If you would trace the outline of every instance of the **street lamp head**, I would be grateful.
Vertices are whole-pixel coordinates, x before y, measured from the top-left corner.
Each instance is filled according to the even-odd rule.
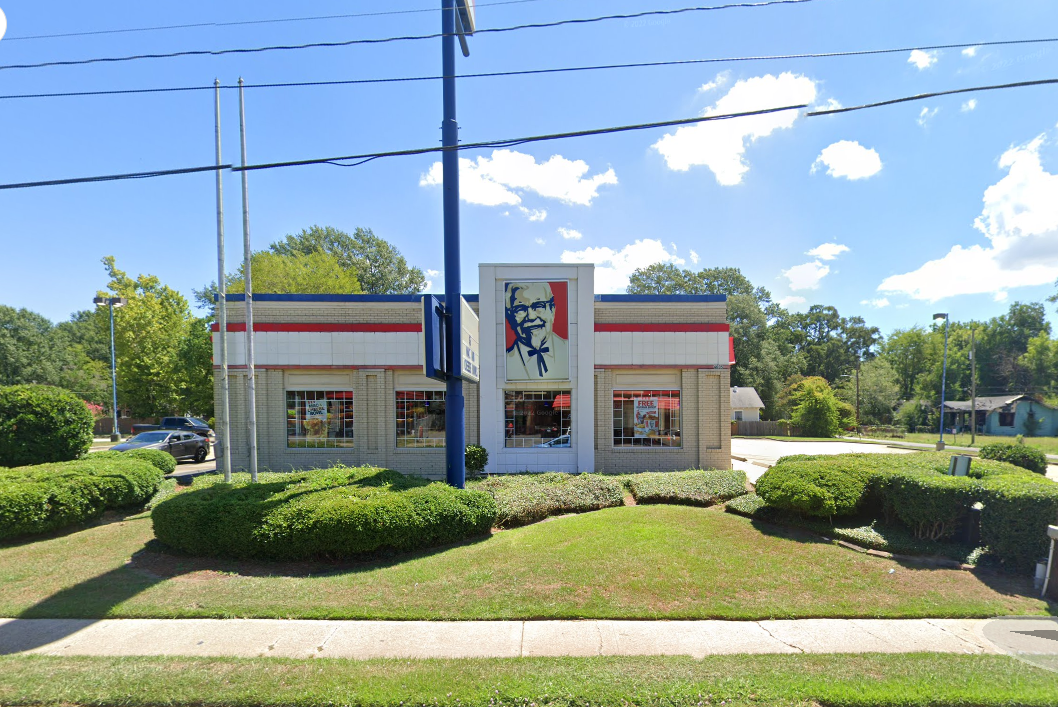
[[[126,305],[128,301],[127,298],[121,297],[115,297],[111,298],[111,302],[114,307],[118,308]]]
[[[98,306],[112,306],[116,308],[126,305],[128,301],[127,298],[121,297],[101,297],[97,296],[92,301]]]
[[[936,313],[932,315],[934,320],[938,319],[942,319],[947,320],[948,318],[948,314],[946,313]]]
[[[108,302],[107,298],[98,296],[94,297],[93,301],[96,306],[107,306]]]

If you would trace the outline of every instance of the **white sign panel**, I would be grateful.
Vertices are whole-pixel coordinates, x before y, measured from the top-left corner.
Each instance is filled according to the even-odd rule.
[[[461,296],[461,336],[460,377],[464,380],[477,383],[480,379],[480,358],[479,319],[466,301]]]

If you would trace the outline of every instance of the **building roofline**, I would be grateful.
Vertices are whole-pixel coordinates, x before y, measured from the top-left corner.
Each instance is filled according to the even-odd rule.
[[[672,295],[654,294],[596,294],[594,298],[596,302],[609,303],[660,303],[664,302],[681,303],[714,303],[727,301],[727,295],[705,294],[676,294]]]
[[[255,293],[252,298],[256,302],[305,302],[374,303],[398,303],[419,304],[422,300],[425,294],[397,295],[357,294],[279,294]],[[245,293],[226,294],[226,302],[245,302]],[[478,294],[464,294],[463,297],[469,302],[478,302]],[[443,301],[445,295],[433,295]]]

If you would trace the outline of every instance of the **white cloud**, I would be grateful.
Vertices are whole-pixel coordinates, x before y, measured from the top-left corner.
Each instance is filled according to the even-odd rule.
[[[993,294],[993,300],[996,302],[1003,302],[1007,300],[1009,296],[1009,293],[1005,291],[999,291]]]
[[[546,244],[546,241],[542,238],[538,237],[534,239],[537,244],[542,246]]]
[[[489,206],[521,204],[521,197],[518,191],[528,191],[569,204],[588,206],[597,197],[599,186],[617,184],[617,178],[613,168],[586,178],[589,166],[582,160],[572,161],[555,154],[545,162],[537,163],[533,156],[510,150],[494,150],[491,157],[480,156],[475,160],[460,158],[460,198],[467,202]],[[420,186],[436,186],[443,184],[443,170],[440,162],[435,162],[420,179]]]
[[[799,115],[798,111],[790,110],[770,114],[705,122],[680,128],[657,141],[653,146],[664,158],[669,169],[686,172],[692,166],[705,165],[713,172],[719,184],[727,186],[739,184],[750,167],[744,158],[747,146],[762,137],[769,135],[776,130],[792,127]],[[774,107],[811,103],[816,99],[816,82],[804,76],[787,72],[777,76],[769,75],[737,81],[728,92],[703,112],[703,116],[745,112]]]
[[[843,106],[836,98],[830,98],[824,103],[813,106],[812,110],[815,111],[836,110],[842,108]]]
[[[833,260],[838,256],[850,250],[848,247],[842,244],[830,243],[824,243],[806,252],[806,254],[822,260]]]
[[[977,99],[970,99],[962,104],[961,109],[962,112],[969,112],[974,110],[977,106]]]
[[[782,275],[788,279],[790,288],[794,290],[817,289],[821,281],[830,271],[830,267],[817,260],[795,266],[787,270],[782,270]]]
[[[558,227],[557,231],[565,240],[579,240],[583,237],[582,233],[576,230],[562,227]]]
[[[542,221],[546,219],[548,213],[546,209],[529,209],[523,206],[519,206],[520,212],[527,217],[529,221],[533,222],[538,221]]]
[[[927,107],[921,109],[917,122],[919,125],[924,127],[932,118],[936,116],[939,111],[939,108],[935,108],[931,109]]]
[[[1045,138],[1041,135],[1029,143],[1008,149],[1000,158],[999,167],[1008,173],[984,192],[982,213],[974,221],[975,228],[988,239],[989,245],[954,246],[944,257],[927,262],[914,271],[887,277],[878,287],[879,292],[904,294],[916,299],[934,301],[950,296],[987,293],[1002,298],[1008,289],[1049,284],[1058,279],[1058,199],[1053,198],[1058,191],[1058,174],[1047,173],[1041,162],[1039,151]]]
[[[720,87],[727,83],[730,77],[730,71],[725,71],[716,75],[716,77],[711,81],[706,83],[699,87],[698,91],[704,93]]]
[[[889,306],[890,302],[887,298],[883,297],[879,298],[870,300],[861,300],[860,304],[877,308],[883,308]]]
[[[916,66],[920,71],[928,68],[937,62],[939,54],[935,51],[924,51],[916,49],[911,51],[907,61]]]
[[[815,173],[821,164],[826,165],[828,175],[836,178],[843,177],[850,180],[865,179],[878,173],[882,168],[882,162],[877,152],[872,148],[867,148],[854,141],[841,140],[824,148],[811,167],[811,172]]]
[[[428,277],[433,278],[437,277],[440,273],[440,271],[433,269],[427,269],[424,274]]]
[[[667,250],[661,241],[653,239],[641,239],[618,250],[607,247],[590,247],[580,251],[563,251],[560,260],[564,263],[595,263],[595,291],[599,293],[616,293],[625,291],[631,274],[638,268],[644,268],[656,263],[671,263],[675,265],[682,265],[686,262]]]
[[[690,252],[690,257],[692,264],[697,264],[700,258],[697,252],[692,249]]]
[[[789,296],[784,298],[777,300],[777,304],[784,308],[788,308],[794,305],[806,304],[806,298],[799,296]]]
[[[964,48],[961,52],[963,56],[970,58],[974,57],[977,53],[979,47],[975,46]]]

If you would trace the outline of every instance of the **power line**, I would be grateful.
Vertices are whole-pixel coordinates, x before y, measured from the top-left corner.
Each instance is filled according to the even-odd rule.
[[[115,57],[100,57],[88,59],[54,61],[29,64],[0,65],[0,70],[45,68],[63,66],[73,66],[103,63],[117,63],[137,60],[175,58],[194,56],[218,56],[234,54],[248,54],[275,51],[298,50],[312,48],[329,48],[359,45],[371,45],[405,41],[430,40],[444,37],[443,33],[424,34],[348,40],[335,42],[322,42],[293,45],[276,45],[263,47],[214,50],[188,50],[176,52]],[[623,19],[635,19],[652,16],[663,16],[686,13],[742,8],[755,8],[771,6],[810,3],[818,0],[766,0],[755,3],[731,3],[723,5],[690,7],[667,10],[657,10],[537,23],[495,28],[478,28],[474,34],[498,33],[584,24]]]
[[[0,190],[146,178],[230,169],[237,172],[323,164],[346,167],[357,166],[380,158],[438,153],[450,149],[458,151],[487,148],[508,147],[538,142],[642,130],[663,127],[671,127],[768,114],[806,108],[807,103],[759,110],[585,130],[462,144],[452,148],[436,146],[393,151],[259,164],[235,167],[231,164],[167,170],[7,184],[0,184]],[[814,117],[879,107],[940,96],[979,91],[1058,84],[1058,78],[1005,84],[956,89],[860,105],[847,108],[807,112],[804,117]],[[355,160],[356,164],[339,164]]]
[[[1002,46],[1058,42],[1058,37],[1029,39],[1006,40],[863,50],[713,58],[640,62],[473,73],[457,75],[456,79],[492,78],[640,68],[649,68],[706,64],[852,57],[950,49],[986,46]],[[0,100],[79,97],[189,92],[214,90],[215,86],[211,84],[198,86],[160,87],[133,89],[121,89],[0,95]],[[276,82],[243,85],[247,89],[292,88],[438,81],[444,79],[444,75],[422,75],[416,76],[294,82]],[[221,89],[238,89],[237,84],[221,85]]]
[[[221,27],[272,24],[327,20],[415,14],[441,12],[441,8],[427,8],[326,15],[222,22],[207,22],[128,28],[36,35],[6,37],[6,42],[91,36],[147,32],[210,27]],[[542,0],[504,0],[499,2],[476,3],[476,8],[530,3]]]

